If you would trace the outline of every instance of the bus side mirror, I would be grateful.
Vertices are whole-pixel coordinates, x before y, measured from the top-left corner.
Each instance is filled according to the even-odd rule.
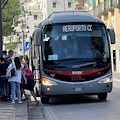
[[[34,37],[35,41],[35,45],[37,46],[41,46],[41,36],[42,34],[41,29],[37,28],[35,31],[35,39]]]
[[[111,44],[115,44],[115,34],[114,29],[107,29],[110,37],[111,43]]]

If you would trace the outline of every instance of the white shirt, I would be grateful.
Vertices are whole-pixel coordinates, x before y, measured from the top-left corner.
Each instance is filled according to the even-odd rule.
[[[21,82],[22,70],[24,67],[23,63],[22,65],[21,63],[21,69],[20,70],[16,70],[16,67],[14,62],[12,67],[12,63],[11,63],[8,68],[15,68],[16,72],[17,72],[17,76],[14,76],[8,79],[10,80],[7,81],[12,82],[10,81],[22,83]]]

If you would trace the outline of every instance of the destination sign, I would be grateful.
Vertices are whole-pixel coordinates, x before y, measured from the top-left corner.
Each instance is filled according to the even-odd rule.
[[[78,31],[76,32],[83,31],[88,32],[86,31],[91,32],[92,32],[92,25],[88,24],[90,25],[67,25],[63,26],[63,32],[73,32]]]

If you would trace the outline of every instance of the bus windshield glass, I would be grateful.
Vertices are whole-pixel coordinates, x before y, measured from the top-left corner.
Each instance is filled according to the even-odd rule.
[[[62,60],[71,59],[88,59],[86,58],[93,59],[106,59],[110,57],[109,49],[108,38],[106,32],[105,26],[103,24],[93,23],[69,23],[65,24],[61,24],[49,25],[44,28],[43,33],[43,43],[42,41],[43,59],[45,61]]]

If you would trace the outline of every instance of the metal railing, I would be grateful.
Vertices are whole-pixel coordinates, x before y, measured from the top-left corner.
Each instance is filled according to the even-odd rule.
[[[93,11],[94,10],[89,10],[88,13],[89,13],[93,16],[94,16]]]
[[[111,7],[113,7],[117,5],[118,5],[118,0],[111,0]]]
[[[94,11],[94,16],[97,16],[98,14],[98,7],[95,7],[93,13]]]
[[[110,7],[110,0],[104,0],[104,11],[108,11]]]
[[[102,13],[103,11],[103,2],[101,2],[98,6],[98,15]]]

